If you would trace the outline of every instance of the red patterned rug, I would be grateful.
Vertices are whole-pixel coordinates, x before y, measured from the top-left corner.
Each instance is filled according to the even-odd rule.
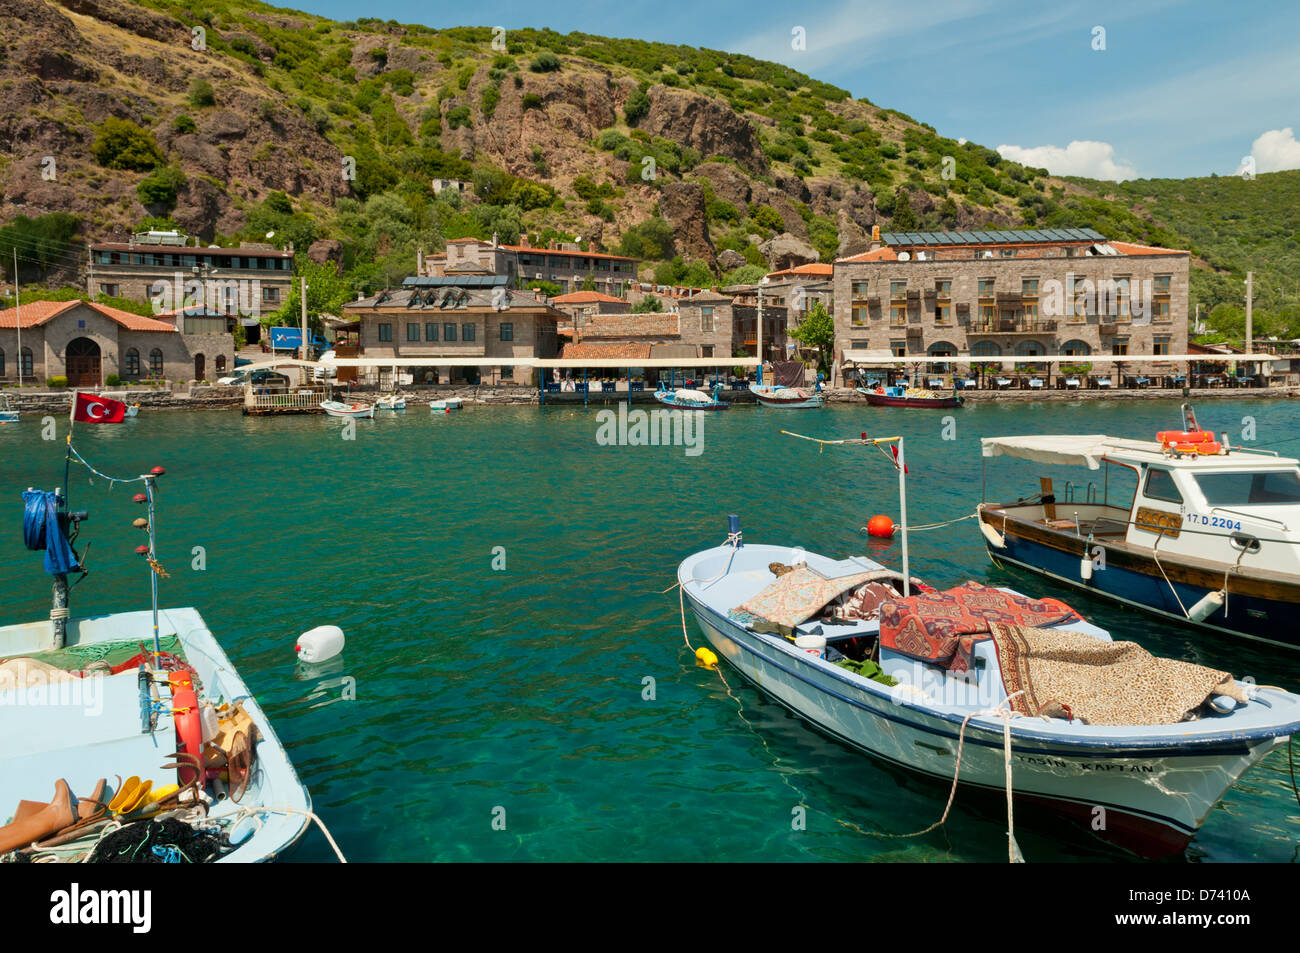
[[[953,671],[966,671],[971,667],[974,644],[991,636],[990,623],[1043,628],[1082,620],[1067,604],[1051,598],[1033,599],[1008,593],[968,581],[958,588],[889,601],[880,606],[880,644],[909,657],[945,665]]]

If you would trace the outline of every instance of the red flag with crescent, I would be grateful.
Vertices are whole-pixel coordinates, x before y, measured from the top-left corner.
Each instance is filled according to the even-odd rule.
[[[127,405],[123,402],[105,397],[77,392],[74,397],[72,420],[76,422],[95,423],[121,423],[125,420]]]

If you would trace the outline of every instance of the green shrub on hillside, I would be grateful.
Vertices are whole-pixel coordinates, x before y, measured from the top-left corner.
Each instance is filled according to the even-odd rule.
[[[557,71],[561,69],[561,62],[558,56],[553,52],[549,50],[543,50],[535,56],[531,62],[529,67],[531,71],[539,73]]]
[[[174,207],[180,190],[186,185],[187,179],[182,170],[173,166],[164,166],[155,170],[137,184],[137,194],[142,204],[148,207],[161,207],[169,210]]]
[[[189,102],[197,108],[209,107],[215,105],[215,91],[209,82],[201,78],[195,78],[191,83],[189,91]]]
[[[150,171],[164,164],[165,160],[152,134],[131,121],[110,116],[97,128],[97,135],[91,147],[91,152],[99,163],[107,168],[137,171]]]

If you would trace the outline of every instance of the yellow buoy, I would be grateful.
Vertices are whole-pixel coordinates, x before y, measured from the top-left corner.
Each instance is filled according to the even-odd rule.
[[[699,664],[703,665],[704,667],[711,668],[715,667],[718,663],[718,658],[711,650],[705,647],[701,647],[696,651],[695,656]]]

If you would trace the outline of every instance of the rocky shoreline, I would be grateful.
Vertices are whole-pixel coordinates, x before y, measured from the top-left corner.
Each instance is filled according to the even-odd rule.
[[[1011,402],[1015,403],[1154,400],[1291,399],[1300,396],[1300,387],[1198,389],[1190,392],[1176,389],[1115,390],[963,391],[968,404]],[[583,395],[570,392],[546,394],[543,402],[534,387],[466,386],[405,391],[408,406],[428,406],[432,401],[458,398],[465,406],[524,406],[584,404]],[[240,387],[201,384],[186,391],[171,391],[158,388],[126,390],[106,388],[98,392],[150,410],[243,408],[243,393]],[[2,392],[10,397],[15,409],[25,413],[68,414],[73,392],[69,390],[19,392],[10,388]],[[851,388],[824,389],[826,403],[864,403],[861,395]],[[591,406],[626,402],[627,392],[595,393],[586,399]],[[723,399],[733,403],[755,403],[752,395],[745,391],[724,392]],[[339,390],[339,396],[365,400],[376,397],[378,392],[366,390]],[[633,393],[633,403],[655,403],[652,390]]]

